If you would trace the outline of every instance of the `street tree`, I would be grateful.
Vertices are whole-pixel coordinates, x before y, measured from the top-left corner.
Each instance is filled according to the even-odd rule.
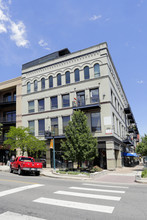
[[[142,137],[142,141],[137,145],[136,150],[137,153],[142,155],[143,156],[147,156],[147,136],[146,133],[144,137]]]
[[[19,148],[20,148],[23,156],[25,152],[27,152],[29,156],[37,154],[40,151],[46,151],[46,146],[45,141],[40,140],[36,138],[36,137],[31,134],[31,132],[29,128],[19,127],[18,128],[14,127],[10,127],[10,129],[8,133],[7,134],[7,138],[4,142],[4,145],[9,145],[11,150],[15,150]]]
[[[70,160],[73,162],[77,162],[79,167],[83,161],[92,161],[97,155],[97,139],[93,137],[87,124],[87,118],[83,111],[77,110],[79,111],[75,111],[72,117],[72,119],[68,124],[65,130],[65,133],[66,141],[62,141],[61,144],[61,148],[63,151],[63,159],[66,160]]]

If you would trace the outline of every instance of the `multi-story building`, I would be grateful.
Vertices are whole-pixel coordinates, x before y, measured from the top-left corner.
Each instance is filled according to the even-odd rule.
[[[55,141],[56,157],[58,160],[62,153],[60,149],[60,142],[62,138],[65,138],[64,133],[69,120],[70,120],[74,110],[79,109],[85,112],[88,119],[88,124],[94,137],[97,137],[98,143],[97,145],[99,153],[98,164],[100,167],[112,170],[123,165],[123,152],[133,152],[136,144],[138,129],[132,112],[121,83],[117,72],[113,63],[106,43],[101,43],[101,44],[72,53],[70,53],[68,49],[61,50],[22,65],[22,125],[31,128],[35,136],[42,139],[46,139],[44,133],[48,130],[55,131]],[[49,147],[46,155],[48,167],[51,164]],[[49,140],[47,140],[47,145],[49,145]]]
[[[8,147],[3,148],[3,143],[6,138],[6,134],[9,130],[11,125],[12,126],[21,126],[22,119],[21,116],[21,77],[16,77],[18,78],[13,79],[0,83],[0,123],[2,126],[2,134],[0,138],[0,162],[5,162],[9,159],[10,159],[11,154]]]

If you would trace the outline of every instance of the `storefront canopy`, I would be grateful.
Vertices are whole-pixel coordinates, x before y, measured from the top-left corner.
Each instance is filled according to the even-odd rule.
[[[138,157],[140,156],[135,153],[127,153],[125,151],[123,155],[127,157]]]

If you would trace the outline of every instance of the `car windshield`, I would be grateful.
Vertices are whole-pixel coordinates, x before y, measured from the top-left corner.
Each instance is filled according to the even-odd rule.
[[[32,158],[23,157],[19,159],[19,161],[28,162],[34,162]]]

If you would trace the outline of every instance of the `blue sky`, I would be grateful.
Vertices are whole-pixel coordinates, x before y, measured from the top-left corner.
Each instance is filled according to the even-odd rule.
[[[0,0],[0,82],[20,76],[22,64],[61,49],[67,48],[72,52],[82,49],[104,42],[108,43],[109,50],[131,107],[141,135],[147,134],[147,75],[147,71],[145,65],[147,61],[146,51],[147,47],[147,0],[53,0]]]

